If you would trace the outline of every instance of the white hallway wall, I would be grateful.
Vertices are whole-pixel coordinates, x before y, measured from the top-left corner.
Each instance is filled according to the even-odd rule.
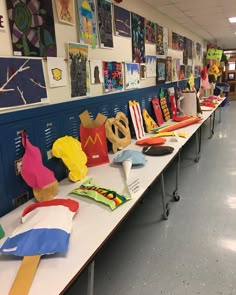
[[[178,24],[173,20],[163,15],[152,7],[141,0],[131,0],[123,2],[120,6],[138,14],[167,28],[179,34],[187,37],[196,42],[199,42],[204,47],[204,40],[199,36],[186,29]],[[114,49],[99,49],[101,48],[93,49],[89,48],[89,60],[94,59],[112,61],[132,61],[132,52],[131,39],[122,37],[114,36]],[[67,59],[67,41],[79,42],[79,38],[77,26],[71,26],[59,23],[56,12],[55,4],[53,0],[53,8],[56,34],[57,50],[58,55]],[[2,0],[0,2],[0,15],[4,16],[5,31],[0,31],[0,56],[13,56],[13,54],[7,15],[6,2]],[[50,100],[50,103],[57,103],[69,101],[72,99],[70,96],[70,84],[68,80],[68,86],[56,88],[50,88],[49,86],[46,61],[43,61],[45,77],[46,77],[47,89],[48,96]],[[91,85],[90,97],[103,94],[103,89],[102,85]],[[141,87],[146,87],[155,85],[155,78],[149,78],[145,80],[141,80]],[[155,45],[146,44],[146,54],[155,55]],[[182,57],[182,51],[169,50],[168,55],[175,57]],[[192,62],[197,65],[202,63],[197,59]],[[80,98],[73,98],[73,99],[82,99]]]

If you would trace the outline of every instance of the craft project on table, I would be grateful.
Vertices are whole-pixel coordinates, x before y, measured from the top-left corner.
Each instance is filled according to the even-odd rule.
[[[110,92],[119,91],[123,90],[123,65],[121,62],[111,61],[103,61],[103,68],[104,84],[105,92]]]
[[[70,70],[71,86],[71,97],[86,96],[87,94],[87,71],[88,49],[88,45],[81,44],[77,43],[69,42],[68,44],[69,66]]]
[[[133,13],[131,13],[132,23],[132,58],[133,62],[138,63],[144,63],[145,61],[145,19],[141,16],[137,14]]]
[[[79,25],[79,30],[80,42],[86,44],[90,45],[94,48],[98,45],[97,32],[97,18],[96,13],[95,4],[94,0],[77,0],[78,7]]]
[[[127,37],[131,37],[131,16],[129,11],[119,6],[115,5],[114,6],[114,28],[115,34],[120,36]]]
[[[55,0],[56,9],[59,22],[74,26],[75,24],[75,14],[74,1],[72,0]]]
[[[14,58],[0,57],[1,70],[0,77],[0,108],[4,108],[24,106],[32,104],[48,102],[47,96],[46,85],[43,71],[42,62],[41,60],[37,59]]]
[[[143,120],[141,112],[141,110],[139,102],[135,101],[129,101],[129,108],[133,125],[134,127],[135,134],[136,136],[137,141],[145,136],[144,126],[143,125]]]
[[[100,46],[102,47],[113,48],[113,41],[112,22],[111,4],[109,1],[105,0],[97,0],[97,5],[98,23]]]
[[[53,17],[52,0],[45,1],[29,0],[20,1],[12,0],[7,0],[7,9],[12,42],[13,52],[14,55],[23,56],[56,56],[57,52]]]

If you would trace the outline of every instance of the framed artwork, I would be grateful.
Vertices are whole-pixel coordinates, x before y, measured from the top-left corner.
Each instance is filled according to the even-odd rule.
[[[147,78],[147,75],[146,64],[142,63],[140,65],[140,79],[143,80]]]
[[[103,83],[104,79],[103,78],[103,70],[102,61],[100,60],[90,60],[90,70],[91,84],[99,84]]]
[[[188,78],[186,79],[190,78],[190,74],[192,73],[192,66],[188,65],[186,67],[186,73],[185,78]]]
[[[47,60],[47,66],[49,79],[50,87],[58,87],[65,86],[68,84],[68,80],[67,73],[66,65],[65,61],[63,57],[48,57]]]
[[[145,19],[141,16],[134,13],[131,13],[132,21],[132,59],[134,63],[144,63],[145,61]]]
[[[158,84],[165,83],[166,79],[166,59],[159,59],[158,57],[156,65],[156,83]]]
[[[163,28],[163,47],[164,55],[167,55],[168,53],[168,28],[164,27]]]
[[[68,44],[69,66],[70,70],[71,86],[71,97],[87,96],[87,74],[88,66],[87,68],[88,52],[88,45],[81,44],[77,43],[69,42]]]
[[[156,56],[148,55],[146,57],[146,66],[147,78],[154,77],[156,77],[156,60],[157,60]]]
[[[98,21],[99,37],[100,43],[100,47],[107,48],[113,48],[113,40],[112,23],[112,19],[111,2],[110,2],[106,0],[97,0],[97,9]]]
[[[179,50],[179,35],[177,34],[178,33],[172,32],[172,49]]]
[[[145,31],[146,39],[146,43],[151,44],[155,44],[156,42],[156,25],[155,23],[148,20],[145,20]]]
[[[126,37],[131,37],[131,16],[129,11],[119,6],[114,5],[114,29],[115,35]]]
[[[180,65],[180,70],[179,77],[180,81],[181,79],[185,79],[186,77],[186,65]]]
[[[169,55],[166,59],[166,82],[171,82],[172,80],[172,57],[170,56]]]
[[[140,86],[140,65],[137,63],[125,63],[125,89],[132,89],[139,88]]]
[[[80,43],[91,45],[94,49],[96,47],[98,43],[97,36],[97,20],[95,6],[94,0],[77,0],[78,9],[79,21],[79,31]]]
[[[0,108],[7,108],[23,106],[39,103],[43,103],[48,102],[47,96],[46,85],[43,70],[42,64],[42,60],[38,59],[34,59],[5,57],[0,57],[1,70],[0,77]]]
[[[235,73],[228,73],[228,80],[230,81],[235,80]]]
[[[55,2],[58,18],[59,22],[74,26],[75,24],[75,15],[74,0],[55,0]]]
[[[123,67],[121,62],[117,62],[103,61],[103,66],[104,84],[105,92],[110,92],[119,91],[123,90]]]
[[[157,24],[156,27],[156,51],[157,55],[164,55],[164,51],[163,38],[163,27]]]
[[[57,53],[53,13],[52,4],[52,0],[45,1],[27,0],[22,1],[10,0],[6,0],[12,43],[13,50],[13,54],[19,56],[30,56],[37,57],[52,56],[56,56]]]

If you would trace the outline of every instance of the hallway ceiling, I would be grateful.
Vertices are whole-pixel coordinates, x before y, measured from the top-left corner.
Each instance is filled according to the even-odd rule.
[[[146,0],[144,1],[165,15],[173,19],[178,23],[206,40],[215,44],[223,49],[236,49],[236,23],[230,23],[228,19],[230,17],[236,17],[236,0],[195,0],[197,1],[189,0]]]

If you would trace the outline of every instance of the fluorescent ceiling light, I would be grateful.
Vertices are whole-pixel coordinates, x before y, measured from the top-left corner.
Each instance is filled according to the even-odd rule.
[[[236,23],[236,17],[230,17],[232,18],[228,18],[230,23]]]

